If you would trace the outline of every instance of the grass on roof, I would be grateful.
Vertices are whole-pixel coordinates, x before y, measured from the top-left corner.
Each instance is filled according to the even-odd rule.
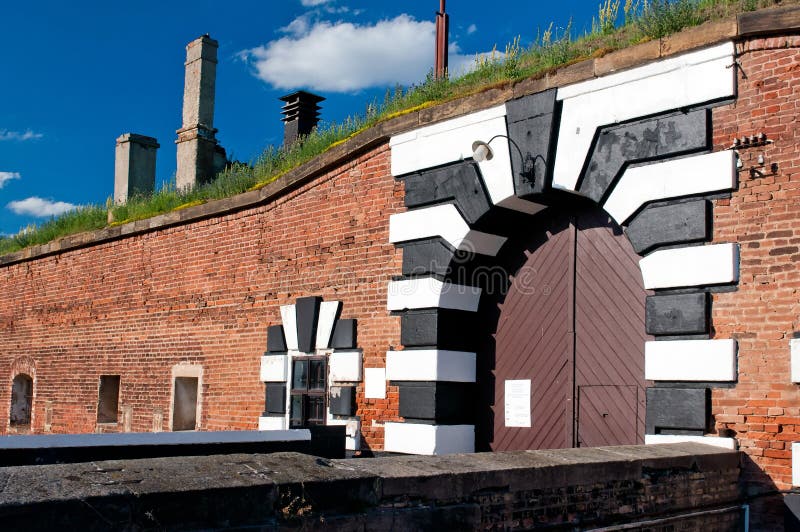
[[[436,80],[430,73],[424,82],[407,88],[399,86],[387,90],[382,101],[371,101],[362,114],[350,116],[341,123],[324,124],[288,149],[270,146],[251,164],[233,163],[211,182],[187,191],[176,190],[173,182],[150,196],[132,198],[124,205],[87,205],[53,218],[41,224],[28,226],[17,234],[0,238],[0,254],[10,253],[34,245],[43,244],[63,236],[133,221],[259,188],[373,125],[402,114],[531,77],[541,76],[553,69],[639,43],[661,38],[688,27],[765,7],[798,4],[800,0],[625,0],[602,0],[590,29],[576,37],[570,24],[565,28],[556,28],[552,25],[536,34],[529,46],[523,46],[519,36],[502,50],[476,57],[473,70],[464,74]]]

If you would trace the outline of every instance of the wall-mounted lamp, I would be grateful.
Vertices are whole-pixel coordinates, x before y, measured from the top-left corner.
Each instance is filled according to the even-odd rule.
[[[473,158],[476,162],[482,162],[493,159],[493,151],[487,142],[477,140],[472,144]]]
[[[531,183],[534,183],[535,177],[535,163],[536,159],[540,159],[546,164],[545,159],[540,155],[533,156],[529,154],[525,155],[515,141],[508,136],[503,134],[496,134],[487,141],[476,140],[472,144],[473,160],[479,163],[492,160],[494,153],[490,145],[494,140],[501,137],[507,139],[510,145],[514,146],[520,157],[520,163],[522,168],[519,173],[521,178]]]

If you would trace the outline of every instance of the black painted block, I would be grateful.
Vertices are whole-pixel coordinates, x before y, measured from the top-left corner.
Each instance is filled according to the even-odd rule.
[[[401,317],[401,344],[407,347],[436,347],[440,349],[461,350],[474,350],[475,334],[475,313],[448,309],[425,309],[423,310],[413,310],[404,312]]]
[[[357,347],[357,319],[340,319],[336,321],[330,344],[330,347],[334,349],[348,349]]]
[[[275,325],[267,327],[267,352],[284,352],[287,350],[283,328],[281,325]]]
[[[709,331],[708,308],[708,295],[704,293],[690,293],[686,294],[664,295],[654,295],[646,297],[646,334],[659,335],[703,334]]]
[[[330,399],[329,406],[331,414],[345,416],[354,416],[356,412],[356,388],[353,386],[332,386],[330,389]]]
[[[511,140],[509,148],[516,196],[523,197],[542,192],[548,184],[552,167],[551,157],[555,136],[556,89],[545,91],[506,102],[508,134]]]
[[[709,240],[711,236],[711,228],[710,215],[711,206],[709,201],[700,199],[686,202],[649,206],[644,209],[631,221],[626,229],[626,233],[636,252],[642,254],[656,246]]]
[[[627,164],[640,161],[656,160],[711,148],[710,128],[710,110],[702,109],[684,113],[679,112],[602,128],[598,132],[580,183],[579,192],[599,203]]]
[[[298,350],[305,353],[314,352],[316,347],[316,332],[320,305],[323,298],[316,296],[306,297],[298,298],[296,302],[296,313],[298,346]]]
[[[405,190],[405,206],[414,207],[439,203],[453,202],[468,223],[474,223],[491,208],[491,203],[484,189],[477,166],[473,161],[462,161],[457,163],[412,174],[404,178]]]
[[[471,383],[441,382],[407,382],[400,381],[392,383],[398,385],[399,395],[399,415],[405,418],[431,421],[442,424],[457,424],[474,422],[474,407],[475,385]]]
[[[710,389],[706,388],[650,388],[646,389],[646,434],[680,434],[703,435],[708,429],[710,418]]]
[[[428,274],[447,275],[455,252],[451,246],[441,238],[423,240],[397,245],[403,249],[403,259],[402,274],[409,276]]]
[[[800,493],[790,493],[783,496],[784,509],[784,530],[787,531],[796,530],[794,531],[800,530]]]
[[[266,383],[265,390],[265,410],[263,415],[286,414],[286,385],[283,383]]]

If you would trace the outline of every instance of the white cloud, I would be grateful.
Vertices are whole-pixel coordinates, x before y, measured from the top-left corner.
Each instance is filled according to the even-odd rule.
[[[301,1],[301,5],[305,7],[311,7],[321,5],[326,3],[330,1],[331,0],[299,0]]]
[[[296,18],[290,23],[286,26],[279,28],[279,32],[286,33],[296,36],[301,36],[306,33],[307,33],[310,25],[309,19],[309,15],[305,14],[307,15],[302,15]]]
[[[18,141],[37,140],[43,137],[43,134],[35,132],[29,129],[23,132],[17,131],[12,131],[4,129],[0,129],[0,141]]]
[[[17,172],[0,171],[0,189],[9,181],[15,179],[21,179],[21,174]]]
[[[76,205],[60,201],[53,201],[36,197],[30,197],[23,200],[13,201],[6,206],[15,213],[19,215],[25,215],[39,217],[49,217],[59,215],[76,208]]]
[[[434,52],[435,24],[429,21],[418,21],[405,13],[390,20],[379,21],[371,25],[361,25],[348,22],[333,23],[325,21],[310,24],[307,17],[301,16],[283,29],[288,35],[265,45],[240,52],[239,56],[252,62],[257,77],[279,89],[290,89],[305,87],[314,90],[334,92],[351,92],[370,87],[388,86],[397,83],[408,85],[422,81],[433,66]],[[457,47],[450,49],[450,72],[457,74],[474,64],[474,56],[460,54]]]
[[[477,31],[477,27],[473,22],[467,29],[467,34],[472,34],[476,32]]]

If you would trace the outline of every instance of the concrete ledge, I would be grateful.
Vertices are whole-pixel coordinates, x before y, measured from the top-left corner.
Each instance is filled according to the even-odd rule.
[[[586,59],[525,80],[486,88],[478,93],[426,109],[409,112],[381,123],[351,138],[257,190],[160,215],[144,220],[65,237],[56,241],[0,256],[0,267],[122,238],[128,235],[143,233],[230,213],[268,203],[342,164],[346,160],[386,142],[393,135],[505,103],[509,99],[516,98],[634,67],[679,53],[711,45],[727,40],[741,40],[747,37],[795,32],[800,30],[800,6],[787,6],[779,8],[760,10],[690,28],[657,41],[643,43],[610,53],[603,57]]]
[[[306,529],[335,523],[338,529],[380,529],[384,525],[399,529],[472,529],[544,526],[592,527],[626,523],[706,509],[729,512],[737,519],[733,504],[738,498],[739,453],[691,443],[653,446],[637,446],[422,457],[416,456],[367,459],[329,460],[293,453],[162,458],[0,468],[0,519],[6,529],[44,530],[51,529],[202,529],[249,527],[279,528],[288,526]]]
[[[62,464],[98,460],[217,455],[243,453],[263,453],[293,451],[341,459],[345,456],[345,427],[331,426],[318,426],[307,429],[264,431],[224,431],[202,432],[189,431],[149,433],[68,434],[4,436],[0,437],[0,467],[36,464]]]
[[[645,445],[651,445],[672,444],[686,442],[695,442],[732,450],[737,450],[737,440],[734,438],[707,436],[675,435],[653,435],[647,434],[645,437]]]

